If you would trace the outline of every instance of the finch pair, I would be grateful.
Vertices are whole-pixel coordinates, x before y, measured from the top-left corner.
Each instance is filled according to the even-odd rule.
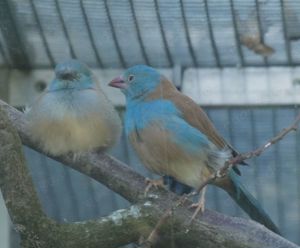
[[[150,170],[156,174],[169,176],[184,184],[196,189],[208,178],[224,165],[226,161],[239,153],[221,137],[205,113],[193,100],[179,92],[172,83],[155,69],[144,65],[137,65],[128,69],[121,75],[110,82],[110,86],[121,89],[126,98],[126,111],[124,119],[124,126],[125,132],[134,149],[144,165]],[[55,77],[45,92],[32,106],[27,112],[28,129],[33,139],[41,145],[44,150],[54,155],[58,155],[70,152],[88,151],[97,148],[109,148],[118,140],[121,129],[121,123],[118,115],[100,88],[88,67],[76,60],[72,60],[58,65],[55,70]],[[214,181],[215,185],[224,189],[251,218],[261,223],[274,232],[279,233],[278,229],[256,200],[245,188],[242,184],[239,177],[240,171],[235,167],[224,177]]]

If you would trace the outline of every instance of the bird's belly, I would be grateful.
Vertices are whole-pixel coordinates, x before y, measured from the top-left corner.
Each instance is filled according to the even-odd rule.
[[[170,138],[168,133],[163,130],[155,128],[149,128],[139,133],[135,132],[131,133],[129,137],[134,148],[143,163],[148,169],[157,174],[171,176],[175,178],[179,181],[192,187],[197,188],[211,173],[210,169],[206,165],[207,161],[207,157],[199,148],[199,154],[193,156],[180,149]]]
[[[60,120],[41,120],[33,124],[32,130],[35,130],[33,134],[34,138],[40,142],[44,149],[48,151],[54,155],[58,155],[63,154],[70,151],[74,152],[78,152],[87,151],[93,149],[97,147],[104,147],[108,146],[112,142],[110,138],[111,136],[110,131],[105,122],[97,118],[91,116],[84,119],[77,119],[73,117],[65,117]]]
[[[60,155],[69,152],[83,152],[91,150],[95,148],[105,148],[109,147],[116,141],[119,136],[120,130],[120,123],[117,115],[109,105],[95,91],[82,91],[77,95],[72,97],[68,95],[64,98],[65,95],[60,96],[50,93],[46,95],[40,100],[39,104],[35,105],[28,113],[29,116],[28,129],[33,139],[41,145],[45,150],[54,155]],[[68,101],[65,99],[70,98]]]
[[[180,182],[190,186],[196,189],[211,175],[211,171],[209,169],[205,164],[200,164],[203,162],[201,161],[196,161],[188,163],[188,162],[184,164],[180,163],[176,164],[176,163],[171,166],[172,168],[171,175],[175,178]]]

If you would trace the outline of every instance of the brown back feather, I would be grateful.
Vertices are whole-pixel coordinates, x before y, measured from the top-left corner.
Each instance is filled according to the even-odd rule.
[[[213,124],[208,117],[201,107],[196,104],[192,99],[178,91],[174,85],[169,81],[165,78],[162,78],[162,82],[158,88],[146,98],[148,99],[146,100],[163,99],[161,98],[172,101],[181,112],[185,120],[192,126],[196,128],[208,137],[209,140],[219,148],[222,149],[227,147],[231,147],[219,134]]]
[[[176,88],[169,80],[162,76],[161,83],[157,89],[152,93],[148,95],[146,100],[150,101],[157,99],[164,99],[172,101],[181,112],[185,120],[192,126],[196,128],[200,131],[207,136],[208,139],[220,149],[228,148],[232,151],[232,155],[235,156],[239,154],[218,132],[206,114],[200,106],[195,103],[192,99],[178,91]],[[229,191],[232,190],[233,185],[231,181],[228,177],[224,177],[217,180],[214,184]],[[234,167],[234,169],[239,175],[240,173],[237,167]]]

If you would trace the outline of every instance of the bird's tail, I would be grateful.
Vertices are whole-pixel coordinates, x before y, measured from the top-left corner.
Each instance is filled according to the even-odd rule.
[[[262,224],[268,228],[269,229],[278,234],[280,234],[280,231],[260,205],[258,201],[248,192],[241,182],[239,176],[231,169],[228,174],[232,186],[230,190],[226,190],[229,194],[235,201],[250,217],[252,219]]]

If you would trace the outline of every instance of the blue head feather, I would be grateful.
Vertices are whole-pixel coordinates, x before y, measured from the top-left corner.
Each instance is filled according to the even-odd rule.
[[[92,78],[92,74],[89,68],[84,64],[77,60],[72,59],[58,64],[55,68],[55,77],[50,84],[48,88],[48,91],[70,90],[81,90],[83,89],[94,88],[95,84]]]
[[[155,69],[151,67],[144,65],[137,65],[127,69],[123,74],[122,77],[125,82],[127,86],[126,88],[122,90],[126,97],[127,101],[143,99],[156,88],[160,84],[161,76],[159,72]]]
[[[208,146],[209,142],[206,136],[193,127],[188,124],[184,119],[181,112],[172,101],[164,99],[158,99],[150,101],[144,101],[148,94],[156,90],[161,81],[161,74],[153,68],[143,65],[138,65],[132,67],[125,71],[121,78],[127,86],[122,88],[127,100],[127,106],[125,118],[125,128],[127,135],[136,130],[140,131],[148,127],[151,123],[155,122],[161,128],[166,130],[170,133],[171,139],[189,153],[199,153],[199,147],[204,146]]]

